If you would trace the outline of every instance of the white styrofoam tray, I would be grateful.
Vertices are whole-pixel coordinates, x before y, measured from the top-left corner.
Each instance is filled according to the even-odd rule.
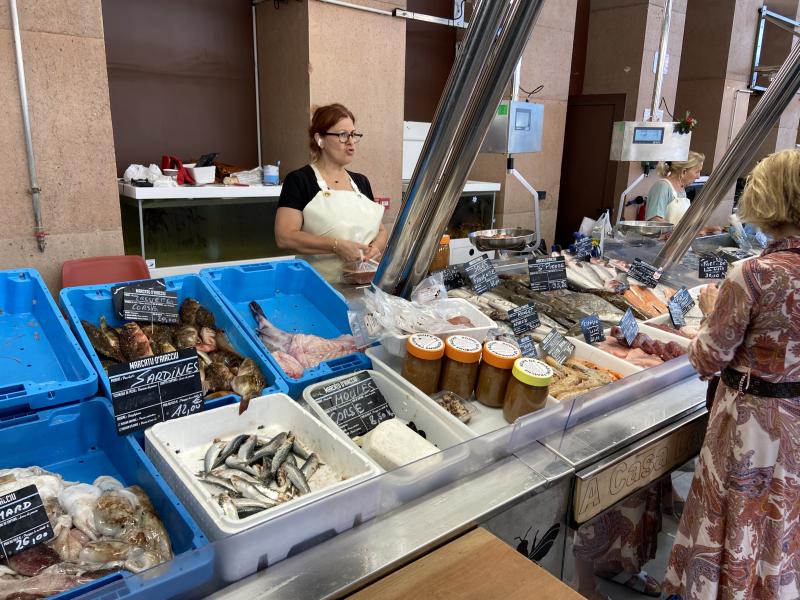
[[[251,400],[248,409],[239,416],[239,404],[231,404],[178,419],[159,423],[145,432],[146,452],[164,478],[198,523],[209,539],[218,540],[264,522],[375,475],[379,472],[361,451],[346,444],[331,430],[285,394],[273,394]],[[195,474],[203,470],[205,453],[215,439],[228,440],[244,432],[270,438],[289,429],[310,449],[318,454],[322,464],[308,483],[312,492],[242,519],[231,518],[224,515],[208,489],[200,483]]]
[[[303,393],[303,398],[314,414],[346,443],[358,449],[357,445],[327,414],[310,395],[315,389],[329,385],[334,382],[354,376],[361,372],[366,372],[370,374],[397,418],[407,422],[413,421],[417,428],[425,431],[427,440],[442,450],[476,437],[474,432],[454,416],[444,410],[429,397],[417,388],[402,378],[398,380],[380,372],[371,370],[358,372],[317,383],[306,387]],[[376,468],[384,470],[370,457]]]
[[[435,334],[443,340],[452,335],[464,335],[472,337],[480,342],[484,341],[489,331],[496,326],[493,320],[488,317],[468,301],[460,298],[449,298],[438,301],[449,310],[454,310],[458,314],[468,318],[475,327],[455,329]],[[382,344],[390,354],[401,358],[406,356],[406,342],[409,335],[397,335],[384,338]]]

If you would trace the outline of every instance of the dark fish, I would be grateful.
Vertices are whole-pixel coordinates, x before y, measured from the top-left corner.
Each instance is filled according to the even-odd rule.
[[[231,382],[231,387],[233,391],[241,397],[240,408],[239,413],[241,414],[247,407],[250,400],[260,395],[266,386],[266,380],[258,367],[252,359],[246,358],[239,365],[236,377]]]
[[[288,432],[281,432],[267,442],[253,454],[249,462],[251,464],[265,457],[272,457],[285,441],[288,435]],[[263,440],[257,436],[257,444],[261,444]]]
[[[151,345],[156,353],[162,354],[176,351],[173,338],[173,330],[168,326],[160,324],[151,324],[142,327],[142,330],[151,341]]]
[[[108,340],[111,347],[115,348],[117,352],[121,355],[119,336],[117,332],[113,327],[109,327],[106,320],[105,316],[101,315],[99,323],[101,332],[105,335]]]
[[[197,345],[198,349],[208,353],[214,352],[217,350],[216,339],[216,331],[213,329],[208,327],[204,327],[199,330],[199,341]]]
[[[285,461],[291,450],[294,440],[294,436],[290,433],[285,440],[277,450],[271,461],[270,472],[273,477],[277,476],[278,470]]]
[[[107,336],[105,336],[101,330],[83,319],[81,323],[94,350],[101,355],[118,362],[125,362],[125,359],[120,349],[112,346]]]
[[[128,322],[120,330],[120,348],[124,356],[129,362],[149,356],[153,356],[153,352],[150,346],[150,342],[138,324],[134,322]]]
[[[200,329],[206,327],[212,329],[216,328],[215,318],[212,312],[200,305],[197,310],[195,316],[195,325]]]
[[[298,491],[301,496],[311,491],[305,476],[297,466],[292,464],[286,460],[282,466],[289,480]]]
[[[195,347],[199,341],[199,336],[198,331],[194,326],[188,325],[184,325],[175,331],[174,338],[175,345],[177,349],[182,349]]]
[[[241,434],[228,441],[211,468],[214,469],[224,464],[226,458],[237,452],[239,448],[249,436],[246,434]]]
[[[196,300],[192,298],[187,298],[182,302],[179,312],[180,319],[182,325],[194,325],[197,311],[200,307],[200,303]]]
[[[204,384],[208,392],[231,390],[231,386],[235,376],[233,372],[228,367],[221,363],[212,363],[205,366],[204,373]]]
[[[239,354],[228,339],[223,329],[217,329],[216,334],[216,341],[218,350],[232,356],[236,357],[241,362],[245,358],[240,354]]]

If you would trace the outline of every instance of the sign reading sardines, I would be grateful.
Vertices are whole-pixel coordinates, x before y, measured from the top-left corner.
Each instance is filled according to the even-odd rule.
[[[118,435],[124,435],[150,427],[156,423],[193,414],[203,409],[204,397],[196,348],[187,348],[178,351],[147,357],[127,363],[109,366],[108,372]]]
[[[54,538],[54,533],[36,486],[30,485],[0,496],[0,549],[5,559]]]

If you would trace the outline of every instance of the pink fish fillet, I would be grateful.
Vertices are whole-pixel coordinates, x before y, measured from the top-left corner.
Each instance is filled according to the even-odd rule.
[[[343,335],[337,338],[329,339],[313,335],[300,333],[294,334],[281,330],[269,322],[260,306],[257,302],[253,301],[249,305],[256,321],[259,337],[264,344],[272,353],[286,373],[292,377],[296,378],[302,375],[302,370],[315,367],[321,362],[356,352],[357,349],[352,335]]]

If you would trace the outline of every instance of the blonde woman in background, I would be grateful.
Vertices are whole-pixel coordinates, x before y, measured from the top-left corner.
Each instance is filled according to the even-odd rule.
[[[702,169],[705,157],[702,153],[690,151],[686,161],[669,161],[659,163],[657,169],[662,178],[653,185],[648,195],[646,209],[646,220],[677,224],[691,205],[686,195],[685,188],[698,178]]]
[[[682,600],[729,599],[788,600],[800,599],[800,150],[787,150],[769,156],[754,168],[745,187],[739,209],[740,218],[772,235],[774,240],[760,256],[733,267],[720,289],[715,306],[689,348],[689,359],[702,378],[708,378],[721,371],[721,379],[712,406],[706,435],[669,561],[664,590]]]

